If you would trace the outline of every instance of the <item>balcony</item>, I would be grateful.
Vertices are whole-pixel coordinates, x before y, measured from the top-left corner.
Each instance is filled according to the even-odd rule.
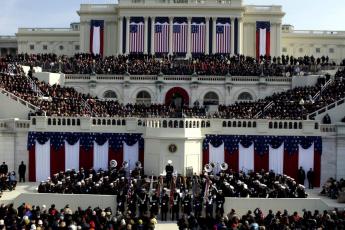
[[[181,5],[185,5],[190,6],[188,5],[196,6],[194,5],[201,6],[213,6],[234,7],[242,7],[242,0],[119,0],[119,5],[122,6],[127,6],[132,5],[130,6],[141,5],[171,5],[169,6],[177,5],[175,6]]]

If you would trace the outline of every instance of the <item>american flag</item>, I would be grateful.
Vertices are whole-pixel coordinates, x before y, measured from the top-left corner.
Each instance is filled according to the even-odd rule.
[[[176,53],[186,53],[187,51],[187,39],[188,27],[187,23],[174,23],[173,28],[173,52]]]
[[[192,46],[191,52],[194,53],[204,53],[205,51],[205,31],[206,31],[204,22],[199,24],[193,23],[191,26],[191,48]]]
[[[218,23],[216,26],[216,52],[219,53],[223,54],[230,53],[230,38],[231,28],[229,23],[224,24]]]
[[[144,23],[141,22],[137,23],[132,22],[130,25],[130,52],[133,53],[143,53],[144,51]]]
[[[169,24],[167,23],[156,23],[155,26],[155,43],[154,41],[155,47],[155,52],[158,53],[168,53],[169,51]]]

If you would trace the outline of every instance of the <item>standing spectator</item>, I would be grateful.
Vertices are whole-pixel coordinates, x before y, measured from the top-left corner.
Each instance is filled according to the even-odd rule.
[[[298,171],[298,183],[304,185],[305,177],[305,172],[303,168],[304,167],[300,167],[300,169]]]
[[[22,161],[20,165],[18,170],[19,178],[19,182],[22,182],[22,180],[25,184],[25,176],[26,170],[26,166],[23,161]]]
[[[7,175],[8,173],[8,167],[6,163],[4,161],[3,163],[0,167],[0,174],[4,174]]]
[[[307,174],[308,183],[309,189],[313,189],[314,188],[313,186],[314,176],[314,172],[312,168],[311,167]]]

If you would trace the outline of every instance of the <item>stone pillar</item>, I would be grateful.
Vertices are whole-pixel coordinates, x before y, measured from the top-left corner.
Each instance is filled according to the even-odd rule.
[[[282,33],[282,28],[281,23],[277,23],[276,26],[276,50],[277,48],[276,52],[276,56],[281,56],[282,50],[281,43],[282,35],[281,37]]]
[[[213,23],[212,30],[212,54],[216,54],[216,43],[217,45],[216,40],[216,25],[217,17],[213,17],[212,20],[212,25]]]
[[[148,18],[146,15],[144,18],[144,54],[148,54]]]
[[[151,54],[154,55],[155,53],[155,46],[154,42],[155,43],[154,39],[155,25],[155,17],[151,17]]]
[[[238,52],[239,54],[243,54],[243,45],[244,41],[243,32],[243,20],[242,18],[238,18],[238,37],[239,35],[238,40]]]
[[[209,26],[209,22],[210,18],[208,17],[204,18],[206,19],[206,44],[205,42],[206,46],[205,49],[205,54],[208,55],[209,53],[209,37],[210,39],[209,34],[209,28],[210,30]]]
[[[123,52],[123,17],[119,17],[118,22],[118,44],[117,51],[118,55],[122,54]]]
[[[174,19],[173,17],[169,17],[169,55],[173,55],[173,19]]]
[[[235,49],[234,51],[235,45],[235,38],[234,40],[235,36],[235,18],[233,17],[231,17],[231,34],[230,38],[231,42],[230,40],[231,44],[230,46],[231,48],[231,54],[235,54]]]
[[[191,56],[191,17],[188,17],[188,22],[187,37],[187,57],[190,58]]]
[[[126,52],[124,52],[128,55],[130,52],[130,48],[129,44],[130,40],[129,42],[130,38],[129,40],[130,34],[130,17],[128,16],[126,16]]]

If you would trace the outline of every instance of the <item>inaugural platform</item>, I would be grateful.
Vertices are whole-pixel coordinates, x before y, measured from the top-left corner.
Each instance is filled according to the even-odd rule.
[[[295,31],[292,25],[282,25],[285,14],[281,5],[245,5],[241,0],[119,0],[113,4],[81,4],[77,12],[81,22],[72,23],[70,28],[19,28],[15,38],[17,51],[1,48],[7,41],[0,37],[0,185],[0,196],[5,204],[0,207],[0,228],[48,229],[53,226],[63,229],[155,229],[156,225],[171,221],[181,229],[258,229],[262,227],[278,229],[320,228],[332,229],[345,223],[343,210],[345,197],[345,114],[344,31]]]

